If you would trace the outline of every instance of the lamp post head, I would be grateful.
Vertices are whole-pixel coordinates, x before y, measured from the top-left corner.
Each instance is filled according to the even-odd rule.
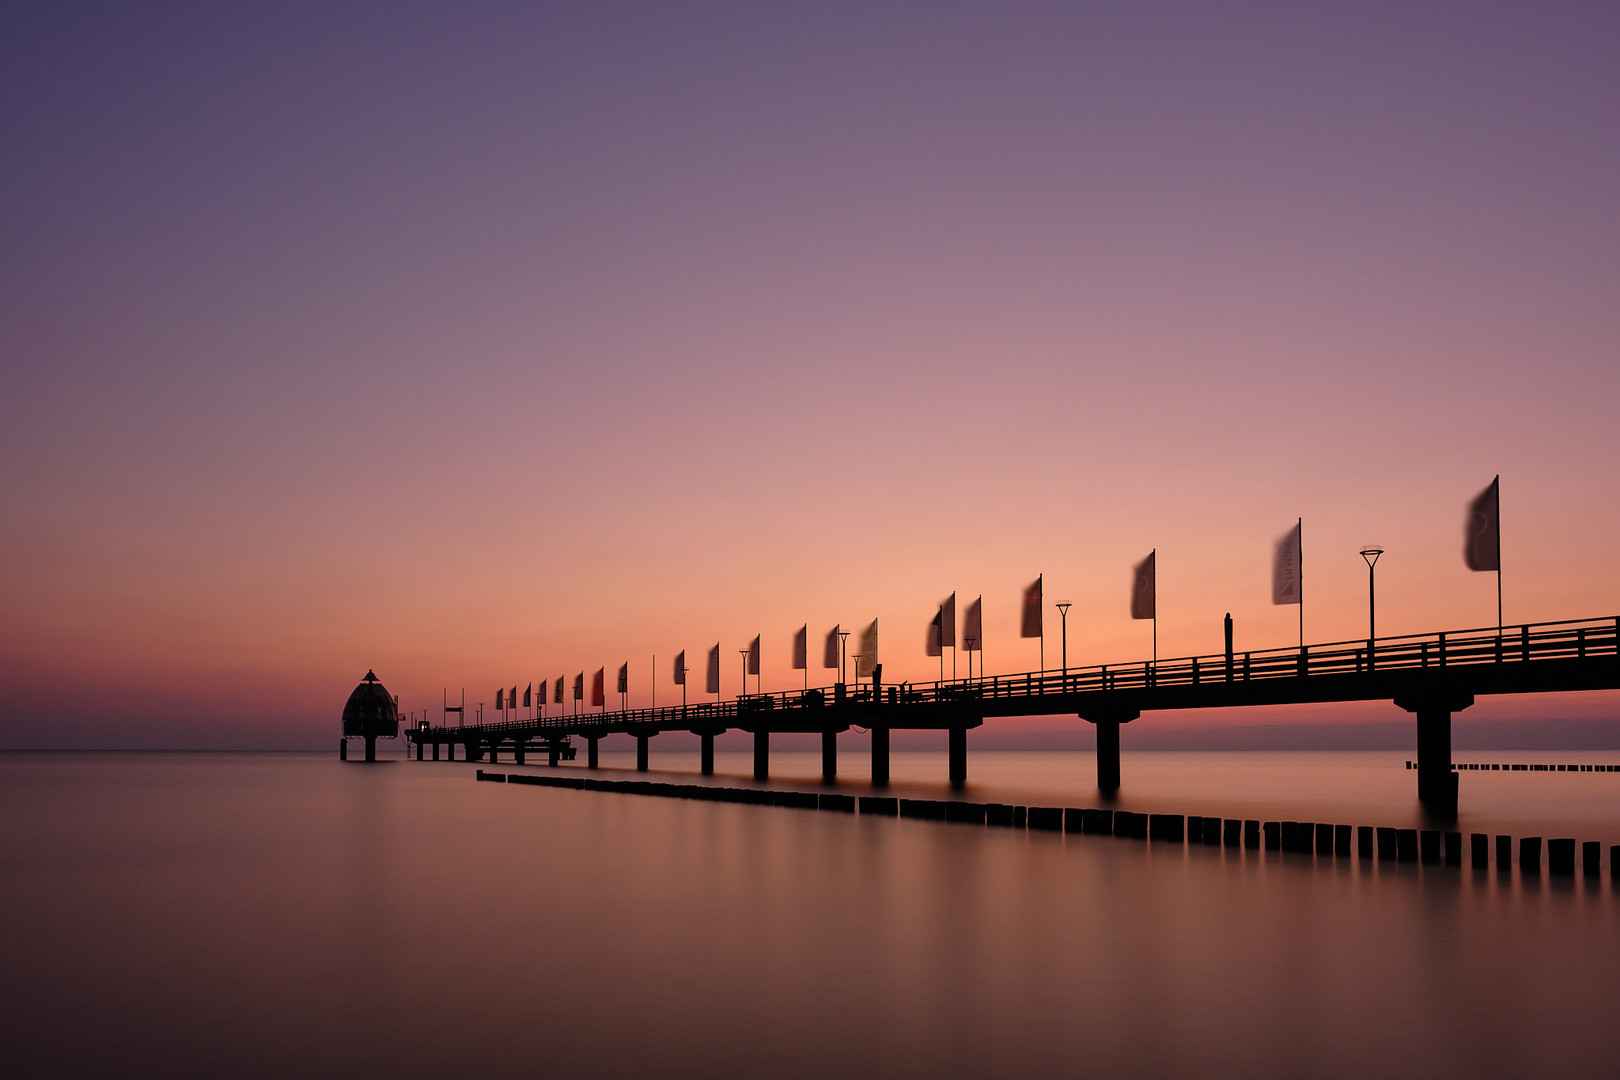
[[[1067,610],[1073,605],[1069,602],[1059,602],[1054,605],[1059,609],[1061,614],[1066,617]]]
[[[1374,567],[1380,556],[1384,553],[1384,549],[1377,545],[1366,545],[1359,553],[1366,562],[1370,570]]]

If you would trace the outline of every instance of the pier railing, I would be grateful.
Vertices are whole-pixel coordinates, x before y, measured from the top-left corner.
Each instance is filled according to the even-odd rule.
[[[1035,699],[1113,691],[1379,673],[1416,669],[1528,663],[1620,655],[1620,616],[1323,643],[1263,650],[1222,653],[971,678],[874,686],[870,683],[772,692],[690,704],[607,711],[594,710],[495,722],[458,728],[430,728],[417,736],[456,738],[470,731],[492,735],[637,726],[748,727],[751,721],[765,723],[778,710],[807,710],[860,702],[900,706],[959,705],[976,700]]]

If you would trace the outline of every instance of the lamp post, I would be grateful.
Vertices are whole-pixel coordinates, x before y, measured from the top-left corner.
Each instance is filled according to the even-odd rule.
[[[1359,553],[1366,563],[1369,571],[1369,649],[1376,637],[1375,626],[1375,566],[1380,556],[1384,553],[1384,549],[1376,545],[1367,545]]]
[[[846,656],[847,640],[851,632],[839,630],[838,634],[840,641],[840,655],[839,678],[840,683],[847,683],[846,662]]]
[[[742,671],[742,689],[739,697],[746,697],[746,685],[747,663],[749,649],[741,649],[740,652]]]
[[[1064,686],[1066,687],[1067,668],[1066,649],[1066,615],[1072,604],[1068,602],[1061,602],[1054,605],[1060,610],[1061,632],[1061,652]]]

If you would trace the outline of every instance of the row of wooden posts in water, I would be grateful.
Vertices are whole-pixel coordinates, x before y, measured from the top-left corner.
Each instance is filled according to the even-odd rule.
[[[583,777],[496,773],[479,769],[478,781],[785,807],[1131,839],[1155,843],[1188,844],[1285,852],[1340,858],[1461,866],[1464,860],[1463,833],[1452,831],[1158,814],[1094,808],[1034,807],[955,800],[934,800],[638,781],[617,781]],[[1543,838],[1494,835],[1470,833],[1467,858],[1474,869],[1491,868],[1493,847],[1497,872],[1510,873],[1516,860],[1522,875],[1537,875],[1542,869]],[[1591,879],[1601,875],[1602,844],[1558,837],[1545,841],[1547,869],[1554,875],[1575,876],[1578,846],[1580,874]],[[1620,845],[1613,845],[1609,854],[1610,875],[1620,882]]]

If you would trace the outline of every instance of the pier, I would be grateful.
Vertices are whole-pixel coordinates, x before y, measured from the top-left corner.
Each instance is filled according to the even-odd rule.
[[[713,737],[737,729],[753,735],[755,779],[768,779],[771,734],[816,733],[822,739],[823,779],[830,784],[838,773],[837,737],[854,726],[870,730],[871,780],[876,787],[888,783],[889,733],[900,729],[947,732],[949,782],[958,788],[967,781],[967,733],[991,718],[1072,714],[1097,727],[1097,789],[1107,797],[1121,788],[1120,729],[1149,713],[1175,710],[1383,700],[1413,715],[1417,739],[1417,793],[1424,806],[1439,817],[1456,814],[1459,774],[1452,762],[1451,717],[1489,695],[1620,689],[1620,616],[1246,651],[955,680],[884,685],[881,664],[866,683],[741,696],[730,700],[655,708],[592,711],[466,726],[422,726],[408,733],[420,759],[427,748],[437,761],[442,747],[448,759],[497,762],[505,752],[522,765],[531,753],[544,754],[552,765],[575,756],[574,738],[586,741],[588,767],[597,768],[599,741],[619,733],[636,739],[638,771],[648,770],[651,738],[664,731],[689,731],[701,737],[700,771],[713,774]]]

